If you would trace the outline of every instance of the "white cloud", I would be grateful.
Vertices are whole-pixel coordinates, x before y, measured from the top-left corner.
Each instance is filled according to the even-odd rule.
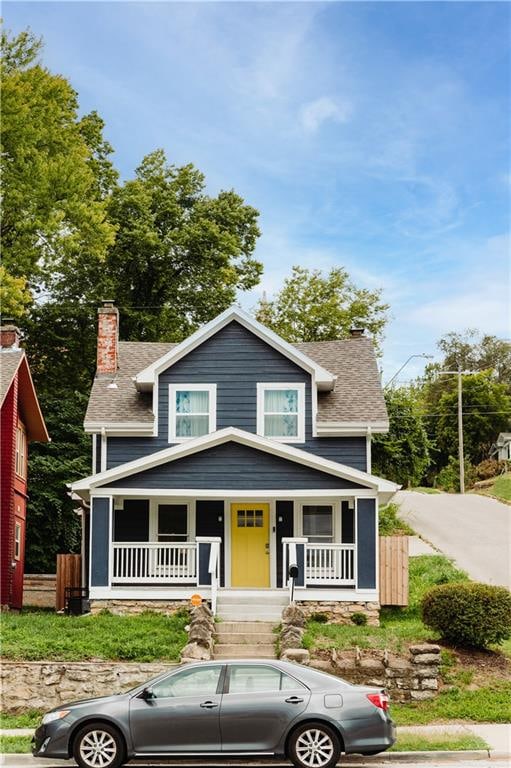
[[[344,123],[348,121],[353,111],[350,103],[346,102],[341,102],[330,97],[323,96],[302,106],[300,110],[300,122],[305,132],[311,134],[317,132],[324,122],[328,120],[338,123]]]

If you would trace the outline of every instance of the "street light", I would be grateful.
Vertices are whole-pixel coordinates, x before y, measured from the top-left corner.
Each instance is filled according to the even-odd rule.
[[[400,373],[411,360],[415,358],[433,359],[433,355],[429,355],[424,353],[418,354],[412,354],[399,369],[389,381],[385,386],[384,389],[387,389],[397,377]]]

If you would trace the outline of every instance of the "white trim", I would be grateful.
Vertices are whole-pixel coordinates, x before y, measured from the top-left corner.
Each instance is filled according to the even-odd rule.
[[[89,434],[100,433],[104,428],[106,433],[113,436],[117,435],[121,436],[126,435],[152,436],[153,432],[153,422],[94,422],[84,422],[84,433]]]
[[[101,442],[100,463],[100,467],[101,473],[107,472],[107,438],[106,431],[104,428],[101,433]]]
[[[380,589],[379,580],[379,501],[377,497],[375,500],[375,563],[375,582],[376,590],[379,596]],[[379,597],[378,598],[378,602],[380,602]]]
[[[262,490],[216,489],[208,490],[188,488],[176,489],[121,488],[105,486],[97,489],[92,489],[90,495],[91,499],[111,494],[121,497],[167,498],[178,499],[185,497],[192,497],[197,500],[228,499],[233,498],[238,499],[243,503],[256,499],[260,501],[267,499],[281,500],[321,498],[333,499],[337,490],[340,498],[347,500],[351,498],[376,498],[377,491],[370,489],[320,489],[314,490],[304,489],[268,489]]]
[[[201,437],[192,439],[184,443],[178,444],[95,475],[84,478],[69,486],[73,492],[77,492],[92,489],[110,481],[117,481],[123,478],[137,473],[178,459],[226,442],[233,441],[312,468],[328,474],[361,484],[379,492],[392,495],[401,487],[397,484],[350,467],[315,455],[287,444],[280,443],[233,427],[229,427]],[[338,489],[341,494],[345,489]]]
[[[294,443],[305,443],[305,382],[300,382],[286,383],[280,382],[276,383],[272,382],[257,382],[257,435],[264,437],[264,421],[266,413],[264,407],[264,394],[266,390],[286,390],[290,389],[298,391],[297,431],[297,436],[293,437],[286,436],[278,437],[273,436],[265,438],[277,442],[289,444]]]
[[[188,442],[195,439],[194,437],[178,437],[176,434],[176,393],[179,391],[191,391],[208,392],[208,396],[209,405],[208,414],[195,414],[198,415],[208,415],[208,430],[207,435],[213,433],[216,429],[216,397],[217,387],[216,383],[200,384],[189,384],[185,383],[181,384],[171,383],[168,388],[168,442],[174,444]]]
[[[159,435],[159,378],[156,378],[153,388],[152,395],[152,408],[154,416],[153,429],[152,435],[156,437]]]
[[[371,431],[369,428],[366,438],[366,471],[371,474],[372,460],[372,438]]]
[[[108,582],[109,588],[111,588],[113,577],[113,530],[114,500],[113,496],[109,496],[109,513],[108,517],[109,521],[108,532],[109,540],[109,549],[108,572]]]
[[[358,537],[358,499],[355,499],[354,508],[353,512],[354,514],[353,542],[355,544],[354,555],[354,570],[355,586],[355,590],[358,590],[358,552],[359,548]]]
[[[204,342],[232,321],[236,321],[241,325],[310,373],[315,373],[318,388],[328,390],[333,388],[336,377],[309,357],[301,352],[282,338],[236,306],[232,306],[208,323],[203,326],[152,364],[138,373],[135,378],[137,388],[142,391],[147,391],[152,388],[159,374]]]
[[[92,433],[92,475],[96,474],[97,470],[96,461],[97,463],[97,433]]]
[[[389,422],[317,422],[317,437],[330,436],[365,436],[368,432],[377,433],[387,433],[389,429]]]

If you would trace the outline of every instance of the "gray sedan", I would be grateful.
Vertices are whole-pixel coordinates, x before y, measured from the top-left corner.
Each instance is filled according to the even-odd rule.
[[[129,760],[180,757],[287,757],[297,768],[330,768],[338,762],[341,752],[371,755],[385,750],[395,742],[395,728],[388,711],[388,697],[383,689],[353,685],[317,670],[286,662],[236,659],[232,661],[205,662],[181,666],[123,694],[74,702],[48,712],[34,735],[33,754],[38,757],[65,758],[73,756],[81,768],[117,768]]]

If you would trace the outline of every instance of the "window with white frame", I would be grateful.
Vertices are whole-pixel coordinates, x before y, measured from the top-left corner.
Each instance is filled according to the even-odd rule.
[[[16,522],[15,525],[14,548],[14,559],[17,561],[21,559],[21,534],[22,528],[20,523]]]
[[[200,437],[216,430],[216,384],[196,385],[171,385],[169,387],[169,442],[178,442]]]
[[[257,424],[257,433],[268,438],[283,442],[305,442],[305,384],[269,383],[258,383]]]
[[[157,536],[158,542],[167,543],[187,541],[188,535],[188,504],[158,504],[157,527]]]
[[[308,538],[309,542],[316,543],[333,543],[333,509],[332,505],[303,505],[302,509],[303,517],[303,535]]]
[[[16,431],[15,460],[15,471],[16,475],[24,479],[27,477],[27,443],[25,426],[19,421]]]

